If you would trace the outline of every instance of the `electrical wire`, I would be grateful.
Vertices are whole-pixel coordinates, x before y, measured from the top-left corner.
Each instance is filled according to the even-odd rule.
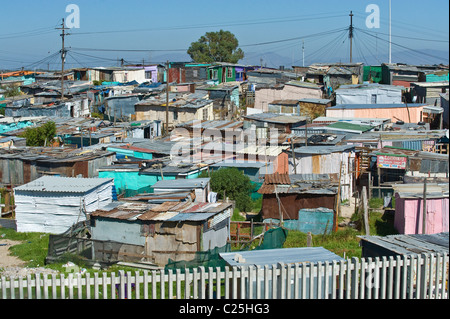
[[[431,57],[437,59],[442,59],[442,57],[439,57],[431,54],[425,53],[415,49],[412,49],[403,45],[398,44],[388,40],[386,40],[382,38],[377,38],[383,41],[404,49],[408,50],[409,51],[414,52],[420,55]],[[359,31],[372,37],[376,37],[374,36],[368,32],[362,29],[356,28],[356,30],[360,30]]]
[[[73,32],[72,35],[86,35],[97,34],[120,33],[156,31],[162,31],[183,30],[205,28],[211,28],[226,27],[239,26],[254,25],[263,24],[282,23],[298,21],[319,20],[335,18],[340,18],[346,15],[342,14],[338,14],[337,15],[335,11],[332,15],[328,14],[304,15],[305,16],[287,17],[267,19],[248,20],[244,22],[236,21],[238,22],[228,22],[216,24],[204,24],[190,25],[167,27],[151,28],[120,30],[91,31],[89,32]]]

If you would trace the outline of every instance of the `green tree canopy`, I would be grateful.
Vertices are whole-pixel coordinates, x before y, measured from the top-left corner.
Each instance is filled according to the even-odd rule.
[[[210,179],[211,190],[218,193],[218,199],[224,199],[224,193],[225,191],[225,196],[236,202],[236,207],[241,211],[247,212],[252,210],[253,204],[250,195],[254,187],[251,182],[249,177],[236,168],[223,168],[218,170],[217,170],[210,173]],[[203,172],[201,177],[208,177],[208,173]]]
[[[54,121],[50,121],[39,127],[30,127],[26,128],[22,136],[26,138],[26,146],[43,146],[47,145],[52,142],[53,138],[55,137],[56,131],[56,125]]]
[[[194,62],[204,62],[208,63],[217,62],[221,62],[236,63],[244,57],[244,53],[239,47],[238,49],[239,44],[234,34],[228,31],[221,30],[218,32],[208,32],[196,42],[192,42],[187,52]]]

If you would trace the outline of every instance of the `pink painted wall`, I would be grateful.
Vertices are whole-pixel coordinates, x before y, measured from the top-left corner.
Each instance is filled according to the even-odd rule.
[[[400,234],[422,234],[423,216],[423,199],[400,198],[396,194],[396,205],[394,222],[394,226]],[[431,199],[427,199],[427,203],[426,234],[432,234],[449,231],[449,198],[435,198]]]
[[[409,117],[406,107],[398,108],[376,108],[354,109],[326,109],[326,117],[345,117],[368,118],[390,118],[392,123],[398,122],[398,118],[406,123],[417,123],[422,120],[421,115],[422,110],[426,106],[420,106],[416,107],[409,107]]]

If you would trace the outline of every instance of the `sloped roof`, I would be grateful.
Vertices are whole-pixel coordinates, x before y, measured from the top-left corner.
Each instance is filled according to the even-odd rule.
[[[29,183],[14,188],[15,191],[51,192],[60,192],[83,193],[88,192],[104,184],[108,183],[113,182],[113,178],[77,178],[69,177],[47,176],[43,176]]]

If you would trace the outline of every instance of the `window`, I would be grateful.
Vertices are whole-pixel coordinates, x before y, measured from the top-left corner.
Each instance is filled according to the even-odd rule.
[[[203,111],[203,120],[208,120],[208,114],[209,116],[208,112],[209,114],[208,109],[209,108],[204,108]]]
[[[145,71],[145,79],[152,79],[152,71]]]
[[[230,67],[228,67],[227,70],[227,78],[232,78],[233,74],[233,69]]]
[[[215,80],[218,78],[218,72],[215,68],[214,70],[210,70],[210,79]]]
[[[173,113],[174,122],[175,121],[179,120],[178,119],[178,112],[176,109]]]
[[[373,104],[377,104],[377,95],[376,94],[372,94],[371,99],[371,103]]]

